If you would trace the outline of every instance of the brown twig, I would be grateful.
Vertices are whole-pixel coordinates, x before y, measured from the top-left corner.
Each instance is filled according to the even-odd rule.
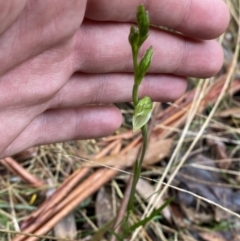
[[[27,229],[22,231],[25,233],[34,232],[34,234],[39,235],[43,235],[53,228],[56,224],[70,212],[79,205],[79,203],[99,189],[103,185],[116,175],[118,171],[111,169],[100,169],[94,173],[89,177],[85,181],[85,182],[80,185],[62,202],[55,208],[54,212],[54,216],[51,217],[51,219],[47,219],[43,224],[43,222],[34,224],[31,226],[34,231],[30,231]],[[21,235],[20,237],[19,235],[12,241],[34,241],[38,239],[35,237],[28,237]]]
[[[12,158],[10,157],[6,157],[8,158],[1,159],[0,162],[3,165],[9,170],[17,176],[18,176],[27,183],[30,184],[35,187],[42,187],[47,184],[42,180],[34,176],[25,169],[18,163]]]
[[[50,216],[52,211],[57,204],[67,196],[74,186],[89,172],[89,168],[82,168],[80,169],[79,169],[65,180],[62,184],[50,198],[46,199],[44,203],[35,211],[22,223],[21,228],[25,230],[30,229],[30,230],[35,229],[31,226],[34,226],[32,222],[38,222],[42,220],[46,220],[44,218]]]
[[[119,208],[117,217],[115,221],[114,228],[114,232],[115,234],[119,234],[121,230],[121,223],[123,220],[126,213],[127,206],[129,201],[131,190],[132,185],[133,177],[131,176],[128,181],[127,186],[125,190],[123,199],[122,200],[120,208]],[[111,240],[109,241],[117,241],[116,236],[112,235]]]

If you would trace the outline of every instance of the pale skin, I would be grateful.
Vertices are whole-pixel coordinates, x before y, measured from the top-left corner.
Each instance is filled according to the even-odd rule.
[[[153,45],[154,53],[151,67],[140,88],[141,96],[148,95],[155,101],[173,101],[178,98],[184,93],[187,83],[185,77],[189,76],[206,78],[215,74],[220,70],[223,60],[223,51],[214,39],[223,33],[227,27],[229,20],[229,11],[222,0],[140,0],[67,0],[0,0],[0,141],[0,159],[17,153],[31,146],[77,139],[96,138],[111,134],[121,125],[122,119],[121,112],[111,103],[130,101],[133,81],[131,49],[128,40],[130,25],[135,20],[136,9],[139,4],[143,3],[149,11],[151,24],[167,26],[181,32],[184,36],[168,33],[155,28],[150,30],[150,36],[143,47]]]

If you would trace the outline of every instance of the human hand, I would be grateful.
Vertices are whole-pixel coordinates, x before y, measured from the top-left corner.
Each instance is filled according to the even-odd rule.
[[[119,109],[108,104],[120,102],[130,101],[133,81],[131,50],[128,40],[128,36],[131,23],[135,18],[136,8],[143,1],[111,0],[53,0],[31,1],[27,0],[9,1],[0,0],[0,93],[0,158],[12,155],[31,146],[75,139],[93,138],[108,135],[116,130],[121,124],[122,118]],[[151,24],[170,27],[184,34],[184,36],[166,32],[155,28],[150,30],[150,36],[143,47],[153,45],[154,53],[151,67],[140,89],[141,96],[148,95],[155,101],[172,101],[182,95],[186,88],[186,76],[207,77],[214,75],[220,69],[223,59],[222,48],[213,40],[204,40],[215,38],[222,34],[228,25],[229,15],[226,5],[220,0],[164,0],[160,1],[152,0],[144,3],[149,12]],[[96,105],[100,103],[105,105]]]

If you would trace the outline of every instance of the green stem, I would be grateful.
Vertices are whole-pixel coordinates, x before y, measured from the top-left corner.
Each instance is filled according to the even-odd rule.
[[[147,147],[148,139],[147,128],[147,124],[145,124],[141,129],[143,140],[143,144],[142,148],[140,161],[139,164],[141,166],[143,162],[145,154]]]
[[[133,89],[132,96],[134,107],[137,105],[138,101],[138,93],[139,85],[137,79],[137,72],[139,71],[137,71],[139,67],[138,60],[138,49],[135,49],[133,46],[132,51],[133,60],[134,70],[134,84]]]
[[[130,212],[131,211],[133,210],[134,196],[136,191],[136,187],[139,179],[140,178],[141,170],[141,166],[143,162],[145,154],[147,147],[148,136],[147,133],[147,125],[145,125],[141,128],[143,139],[143,144],[141,152],[140,160],[136,160],[134,167],[134,174],[132,184],[132,188],[131,192],[127,209],[128,211],[127,216],[127,220],[128,220]]]
[[[132,92],[132,98],[134,106],[134,117],[138,117],[140,116],[145,118],[137,129],[141,128],[143,143],[140,156],[140,159],[137,159],[134,165],[134,175],[131,180],[132,182],[132,188],[127,208],[127,212],[126,223],[128,224],[129,215],[133,209],[134,201],[134,196],[136,191],[136,187],[141,174],[141,165],[142,165],[147,147],[148,137],[147,130],[147,126],[146,122],[149,118],[150,111],[152,110],[152,103],[151,98],[147,97],[148,103],[145,96],[142,100],[139,100],[138,95],[139,87],[142,81],[143,77],[146,73],[150,65],[152,56],[152,49],[151,47],[148,49],[140,62],[138,62],[138,55],[140,47],[145,40],[148,36],[149,24],[149,20],[148,15],[143,5],[138,6],[137,18],[138,30],[133,27],[132,26],[130,30],[129,41],[131,45],[132,49],[133,62],[134,72],[134,84]],[[146,116],[141,116],[143,114]],[[143,110],[140,109],[143,108]]]
[[[133,45],[132,50],[133,62],[134,70],[138,70],[138,55],[139,49],[134,46]],[[135,73],[137,72],[135,71],[134,71]]]
[[[134,107],[137,105],[138,101],[138,93],[139,85],[135,82],[134,86],[133,87],[132,96]]]

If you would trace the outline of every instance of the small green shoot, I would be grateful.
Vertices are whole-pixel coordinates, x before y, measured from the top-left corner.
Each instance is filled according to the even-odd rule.
[[[169,198],[162,206],[152,212],[149,216],[142,220],[141,220],[129,227],[128,228],[123,234],[123,236],[126,238],[127,237],[138,228],[145,225],[150,221],[156,216],[160,214],[158,213],[161,213],[164,208],[166,207],[172,202],[173,198]]]
[[[132,50],[133,63],[134,69],[134,84],[132,92],[132,98],[134,107],[133,120],[133,131],[141,130],[143,139],[143,146],[141,152],[140,159],[135,161],[134,168],[134,174],[132,182],[132,186],[129,200],[127,208],[127,214],[122,223],[122,227],[123,231],[122,235],[117,234],[113,233],[118,240],[123,240],[139,227],[145,225],[162,211],[172,200],[171,198],[164,203],[161,207],[153,211],[149,216],[144,219],[139,221],[133,225],[129,225],[129,221],[128,223],[130,213],[134,210],[134,196],[136,191],[136,187],[141,173],[141,168],[144,158],[147,146],[148,141],[147,124],[151,116],[152,111],[153,107],[153,102],[149,96],[145,96],[139,100],[139,93],[138,93],[140,85],[150,66],[152,58],[153,52],[152,47],[149,47],[142,58],[139,61],[139,52],[140,48],[149,35],[149,19],[148,14],[143,5],[139,5],[137,11],[137,24],[138,28],[131,26],[129,37],[129,42],[131,46]]]
[[[149,35],[149,19],[148,14],[143,5],[139,5],[137,11],[137,23],[138,29],[133,26],[130,28],[129,40],[132,50],[133,61],[134,71],[134,84],[132,94],[132,98],[134,106],[133,123],[133,131],[141,130],[143,138],[143,145],[140,160],[136,160],[134,167],[134,175],[132,185],[131,193],[127,209],[129,215],[133,209],[135,190],[136,192],[136,186],[140,176],[141,171],[141,167],[145,154],[147,146],[147,123],[150,119],[153,106],[152,100],[147,95],[141,99],[138,98],[138,93],[139,87],[142,81],[150,66],[153,53],[152,47],[149,47],[140,61],[138,56],[140,48]]]

